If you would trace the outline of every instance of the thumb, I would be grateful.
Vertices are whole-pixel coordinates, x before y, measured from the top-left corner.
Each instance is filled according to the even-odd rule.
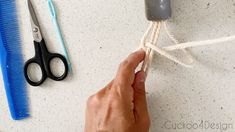
[[[138,71],[140,72],[136,73],[134,82],[132,86],[134,87],[134,110],[135,114],[134,112],[137,121],[149,120],[149,116],[147,106],[146,96],[145,87],[145,83],[146,75],[144,71]]]

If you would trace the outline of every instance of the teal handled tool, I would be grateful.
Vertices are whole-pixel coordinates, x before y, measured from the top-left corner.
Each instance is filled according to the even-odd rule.
[[[66,48],[64,40],[62,34],[62,30],[61,32],[60,26],[58,22],[56,10],[52,0],[48,0],[48,5],[51,16],[53,20],[53,22],[56,28],[57,34],[61,44],[62,49],[63,47],[64,56],[66,57],[68,64],[70,72],[72,69],[71,63],[69,57],[68,52]]]

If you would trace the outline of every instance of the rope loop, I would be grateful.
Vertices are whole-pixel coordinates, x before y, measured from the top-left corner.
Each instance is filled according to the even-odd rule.
[[[142,70],[144,70],[147,74],[148,72],[149,66],[151,65],[153,57],[153,54],[154,52],[159,54],[164,57],[176,63],[188,68],[192,68],[194,60],[192,56],[187,50],[189,48],[197,47],[202,46],[218,44],[222,44],[221,43],[230,41],[235,40],[235,35],[233,36],[224,37],[216,39],[207,40],[201,41],[197,41],[182,43],[180,43],[168,29],[167,26],[166,21],[156,21],[158,22],[152,21],[149,26],[147,30],[142,37],[140,47],[146,52],[146,56],[144,62],[142,66]],[[161,47],[161,48],[157,46],[157,41],[159,37],[162,23],[163,25],[164,23],[164,29],[168,36],[175,45],[168,46],[164,47]],[[170,52],[175,51],[177,50],[181,50],[184,52],[185,56],[188,60],[188,63],[180,61],[177,57],[170,54]]]

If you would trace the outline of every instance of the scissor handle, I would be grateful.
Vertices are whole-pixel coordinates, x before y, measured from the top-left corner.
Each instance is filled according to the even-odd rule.
[[[51,79],[56,81],[60,81],[66,78],[66,77],[68,73],[68,64],[66,60],[63,56],[59,54],[53,53],[48,52],[47,48],[45,44],[45,42],[42,38],[41,42],[38,42],[34,41],[35,53],[35,57],[29,60],[25,63],[24,72],[26,80],[30,85],[34,86],[38,86],[42,84],[46,79],[47,77],[51,78]],[[56,58],[57,58],[61,60],[64,65],[64,73],[60,76],[58,77],[52,73],[50,65],[50,62]],[[29,67],[31,64],[35,64],[39,65],[40,69],[41,69],[42,75],[41,79],[38,81],[33,81],[28,74],[28,71]]]
[[[34,86],[38,86],[40,85],[46,80],[47,76],[47,75],[41,60],[38,60],[40,59],[36,57],[36,54],[35,57],[29,60],[25,63],[24,69],[24,73],[26,80],[30,85]],[[41,79],[39,81],[35,81],[31,79],[29,74],[28,73],[29,66],[32,64],[37,64],[39,66],[42,73]]]
[[[68,65],[67,61],[64,56],[61,55],[56,53],[50,53],[47,55],[48,56],[44,58],[45,63],[44,64],[47,75],[47,76],[53,80],[57,81],[61,81],[61,80],[65,79],[68,73]],[[57,59],[56,58],[61,60],[64,65],[64,73],[60,76],[58,76],[54,75],[52,71],[51,70],[50,64],[53,59]]]
[[[44,67],[42,56],[42,51],[40,43],[39,43],[35,41],[34,40],[35,56],[27,61],[26,62],[24,68],[24,73],[26,80],[30,85],[34,86],[38,86],[42,84],[46,79],[47,78],[47,74]],[[31,79],[29,74],[28,73],[29,66],[32,64],[37,64],[39,66],[42,73],[41,79],[39,81],[35,81]]]

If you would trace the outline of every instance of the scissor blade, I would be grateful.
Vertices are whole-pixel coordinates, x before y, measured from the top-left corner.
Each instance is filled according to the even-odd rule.
[[[39,27],[39,23],[35,13],[35,11],[31,2],[31,0],[28,0],[28,7],[30,14],[30,16],[34,25]]]
[[[42,38],[41,32],[40,30],[40,26],[36,15],[35,11],[31,2],[31,0],[28,0],[28,7],[30,15],[31,24],[34,40],[37,42],[41,42]]]

